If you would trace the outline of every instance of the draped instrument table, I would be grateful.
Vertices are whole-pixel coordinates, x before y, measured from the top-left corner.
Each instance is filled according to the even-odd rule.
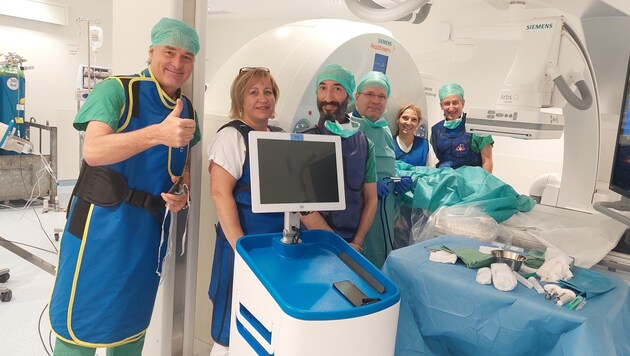
[[[612,290],[588,300],[583,309],[578,311],[556,306],[554,302],[519,283],[514,291],[501,292],[490,285],[480,285],[475,282],[476,270],[466,268],[459,259],[455,265],[428,261],[429,250],[445,245],[452,247],[477,247],[485,243],[476,240],[452,236],[441,236],[424,242],[394,251],[388,257],[382,270],[398,285],[401,295],[401,301],[395,355],[630,355],[630,305],[629,290],[625,282],[617,277],[606,274],[617,286]]]

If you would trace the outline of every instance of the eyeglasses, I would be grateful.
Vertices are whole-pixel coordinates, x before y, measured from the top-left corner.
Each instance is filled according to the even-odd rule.
[[[365,95],[369,100],[376,99],[377,99],[380,101],[386,101],[388,96],[380,94],[375,94],[370,92],[366,93],[360,92],[359,94]]]
[[[270,71],[268,68],[264,67],[243,67],[239,69],[239,75],[245,72],[258,70],[262,71],[267,72],[269,73]]]

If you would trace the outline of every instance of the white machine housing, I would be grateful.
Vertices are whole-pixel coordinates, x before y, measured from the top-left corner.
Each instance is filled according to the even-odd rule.
[[[213,121],[210,125],[213,134],[223,123],[231,120],[228,116],[230,105],[230,86],[241,67],[260,66],[269,68],[280,89],[279,99],[276,106],[276,119],[272,124],[278,125],[288,132],[293,132],[315,125],[320,117],[316,105],[316,75],[323,66],[334,63],[342,65],[354,73],[357,84],[364,73],[374,70],[375,57],[385,61],[385,71],[391,86],[391,93],[385,114],[392,132],[396,132],[395,114],[400,107],[409,103],[416,103],[425,113],[427,109],[421,76],[410,54],[392,35],[390,31],[378,26],[344,20],[322,19],[302,21],[288,24],[262,34],[252,40],[235,53],[220,69],[209,84],[206,96],[206,118]]]
[[[564,156],[562,166],[562,177],[571,177],[571,179],[563,179],[554,201],[556,206],[581,211],[592,211],[592,204],[596,188],[598,166],[600,119],[598,92],[589,56],[563,17],[536,18],[524,24],[522,40],[511,69],[504,82],[503,88],[499,93],[496,107],[491,109],[473,108],[468,110],[466,130],[483,136],[489,134],[526,139],[541,139],[564,138]],[[591,105],[579,108],[567,104],[567,100],[560,92],[553,80],[560,76],[589,90],[593,100]]]
[[[544,139],[561,138],[564,127],[564,116],[561,108],[566,103],[558,93],[552,80],[558,64],[562,39],[563,21],[562,17],[535,19],[524,24],[523,35],[517,55],[498,95],[496,108],[491,109],[471,108],[468,112],[466,125],[468,131],[482,136],[491,134],[526,139]],[[578,69],[572,66],[571,69],[583,70],[583,65],[578,64]]]

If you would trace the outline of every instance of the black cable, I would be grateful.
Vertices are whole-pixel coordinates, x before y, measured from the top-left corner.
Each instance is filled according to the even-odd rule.
[[[48,356],[52,356],[53,355],[49,352],[47,347],[43,339],[43,338],[41,330],[41,323],[43,316],[44,313],[48,306],[48,304],[46,304],[42,310],[42,311],[40,314],[38,322],[38,331],[41,343]],[[51,352],[53,351],[51,345]],[[49,342],[50,344],[50,339]]]
[[[50,329],[48,338],[49,344],[49,348],[50,346],[51,352],[55,353],[54,352],[54,349],[52,341],[54,339],[53,336],[52,329],[51,331]]]
[[[383,231],[383,236],[384,254],[384,259],[388,258],[387,257],[387,240],[384,234],[385,228],[383,218],[383,213],[385,209],[384,201],[385,197],[384,199],[379,199],[379,203],[380,205],[379,209],[379,213],[381,217],[381,227]]]
[[[53,247],[56,252],[57,253],[58,253],[58,249],[57,248],[43,226],[43,224],[37,212],[30,202],[31,202],[35,199],[31,197],[30,196],[29,201],[25,206],[31,205],[31,207],[33,210],[41,228],[50,243]],[[22,165],[22,161],[23,159],[21,154],[20,153],[20,157],[18,160],[20,163],[20,173],[22,180],[23,185],[25,194],[26,194],[28,189],[25,182],[26,181],[24,175],[24,169]],[[39,186],[39,178],[36,182]]]
[[[34,207],[31,207],[33,210],[41,228],[44,233],[48,239],[48,240],[53,247],[55,251],[55,253],[57,253],[59,252],[57,248],[48,234],[45,229],[37,212]]]
[[[294,244],[299,242],[299,238],[301,234],[302,230],[301,228],[298,228],[294,226],[293,225],[292,230],[296,233],[293,235],[292,242]]]
[[[385,197],[383,200],[383,205],[385,213],[385,225],[387,228],[386,233],[387,231],[387,237],[388,237],[391,249],[393,250],[393,243],[389,225],[388,215],[387,212],[387,208],[386,204],[387,196],[385,196]]]

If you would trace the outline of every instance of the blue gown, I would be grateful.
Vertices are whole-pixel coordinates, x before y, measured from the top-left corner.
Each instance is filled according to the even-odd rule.
[[[58,269],[50,302],[49,315],[53,332],[60,340],[86,347],[112,347],[135,341],[144,335],[150,321],[159,281],[156,271],[165,251],[158,252],[165,208],[163,202],[154,212],[127,201],[105,206],[81,198],[75,193],[86,183],[80,177],[70,202],[67,221],[61,241]],[[164,145],[157,145],[118,163],[105,166],[123,176],[130,189],[145,192],[156,199],[172,185],[171,175],[179,176],[183,173],[189,147],[171,148]],[[127,96],[128,100],[121,112],[118,132],[131,132],[160,122],[174,110],[176,102],[165,94],[146,69],[140,76],[128,77],[129,81]],[[195,117],[187,98],[181,97],[185,104],[180,117]],[[164,233],[168,234],[168,218]],[[108,80],[117,80],[122,82],[121,77]],[[99,187],[87,187],[88,191]]]

